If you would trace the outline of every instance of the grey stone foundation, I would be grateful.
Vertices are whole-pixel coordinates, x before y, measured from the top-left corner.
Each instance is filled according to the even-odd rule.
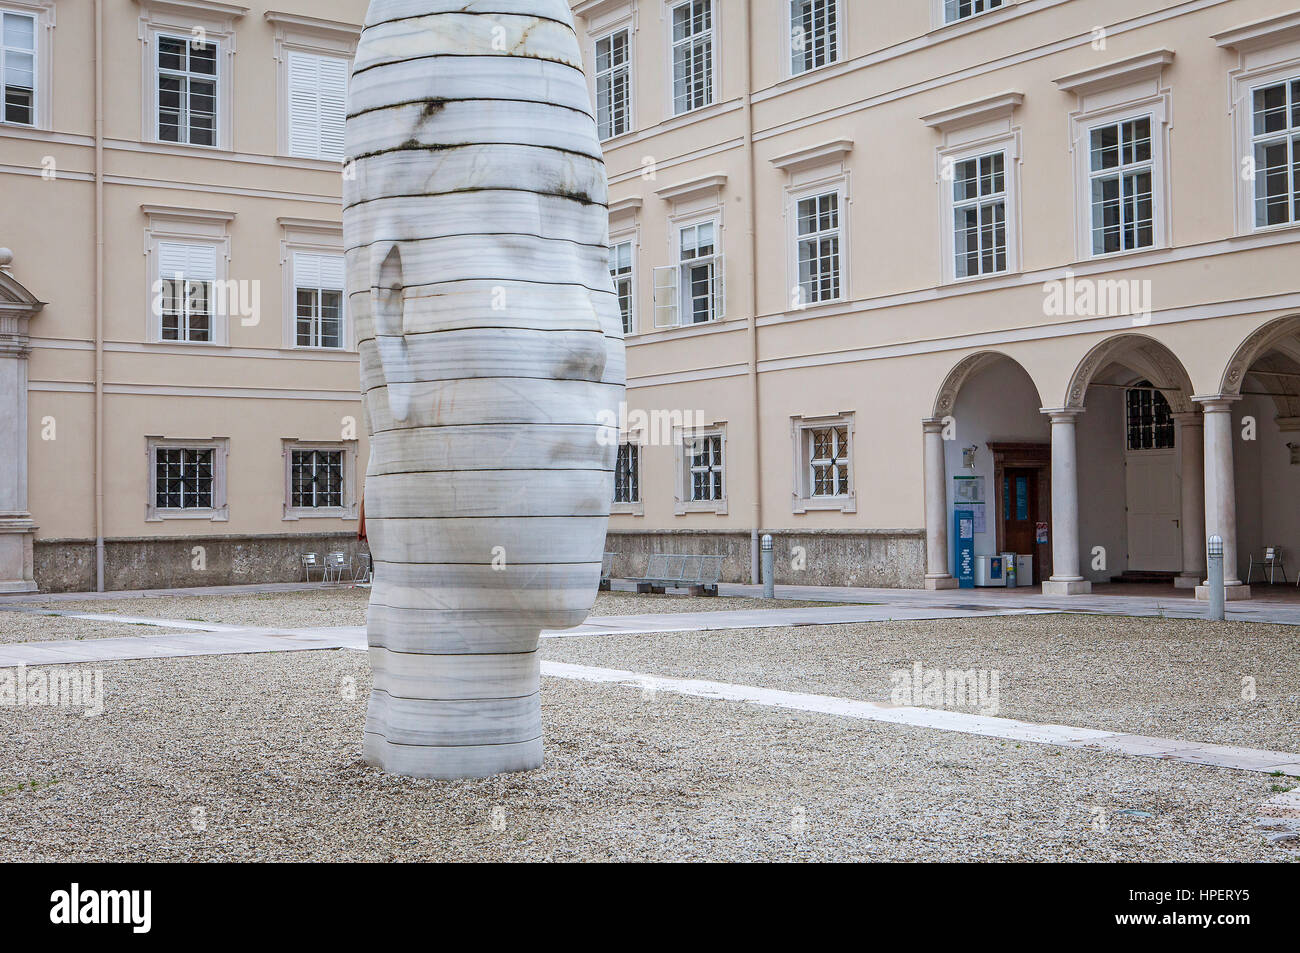
[[[152,537],[105,540],[105,587],[107,591],[292,582],[304,580],[300,554],[313,551],[322,557],[329,552],[343,551],[353,558],[367,547],[352,533],[335,534],[208,537]],[[37,540],[34,549],[35,578],[42,592],[90,592],[96,588],[95,544],[93,540]],[[203,569],[195,569],[195,547],[203,547]],[[314,570],[313,580],[320,577]]]
[[[845,530],[793,531],[768,530],[774,538],[775,575],[777,584],[903,588],[921,588],[924,579],[925,539],[923,530],[904,529],[900,530]],[[650,553],[724,554],[723,582],[751,583],[751,537],[748,531],[711,532],[690,530],[611,532],[607,537],[605,550],[616,554],[613,569],[615,578],[632,578],[644,574]],[[802,548],[803,568],[796,568],[796,548]]]

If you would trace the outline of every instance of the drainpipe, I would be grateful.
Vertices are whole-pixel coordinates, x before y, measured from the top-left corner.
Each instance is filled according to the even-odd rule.
[[[752,101],[754,76],[753,67],[753,4],[745,3],[745,42],[746,84],[744,94],[745,150],[746,158],[746,225],[748,233],[750,259],[749,278],[751,304],[747,321],[750,354],[748,372],[751,393],[754,493],[751,538],[751,584],[758,585],[762,583],[760,560],[760,534],[763,523],[762,514],[763,481],[762,476],[760,396],[758,372],[758,346],[756,321],[758,284],[757,277],[758,251],[756,225],[756,181]]]
[[[95,288],[94,347],[95,351],[94,406],[94,505],[96,576],[96,592],[103,592],[105,588],[104,510],[104,304],[104,256],[105,252],[104,215],[104,23],[103,0],[94,0],[95,59],[94,95],[95,111]]]

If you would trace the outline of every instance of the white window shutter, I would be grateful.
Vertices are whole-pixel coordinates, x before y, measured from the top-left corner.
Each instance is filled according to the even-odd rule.
[[[343,156],[349,62],[345,58],[320,55],[291,50],[288,55],[289,153],[298,157],[342,160]]]
[[[667,328],[676,327],[680,324],[679,277],[679,266],[664,266],[655,268],[653,272],[654,282],[655,328]]]
[[[300,288],[340,291],[344,290],[345,274],[344,257],[340,255],[325,255],[294,252],[293,275],[295,287]]]
[[[344,130],[345,126],[349,62],[343,58],[333,57],[320,57],[320,133],[319,158],[342,161],[344,156]]]
[[[159,278],[163,280],[171,280],[179,275],[188,281],[216,281],[216,246],[175,242],[159,242],[158,247]]]

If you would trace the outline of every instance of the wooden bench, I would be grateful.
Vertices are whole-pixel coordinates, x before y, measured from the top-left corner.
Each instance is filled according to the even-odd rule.
[[[693,596],[717,596],[724,556],[718,555],[680,555],[656,553],[650,556],[645,575],[634,580],[639,594],[648,592],[662,594],[669,588],[687,588]]]

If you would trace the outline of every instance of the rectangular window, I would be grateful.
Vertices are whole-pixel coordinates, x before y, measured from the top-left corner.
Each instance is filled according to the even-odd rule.
[[[304,450],[292,450],[291,465],[291,507],[301,509],[340,508],[344,507],[343,466],[343,450]]]
[[[955,277],[960,278],[1006,271],[1007,266],[1006,203],[1005,157],[1002,151],[956,162],[953,166],[953,188]]]
[[[36,88],[36,20],[34,16],[5,12],[0,17],[0,102],[4,111],[0,114],[0,121],[25,125],[34,125],[36,120],[35,104]]]
[[[1300,78],[1252,90],[1252,150],[1254,165],[1254,226],[1259,227],[1300,222]]]
[[[822,428],[811,428],[807,430],[809,462],[809,490],[811,498],[845,496],[850,492],[849,479],[849,438],[847,425]]]
[[[614,503],[637,503],[641,502],[639,486],[640,460],[640,446],[632,443],[625,443],[619,445],[616,465]]]
[[[679,114],[711,104],[713,100],[713,37],[712,0],[691,0],[672,9],[672,36],[674,112]]]
[[[159,34],[157,38],[157,133],[159,141],[209,146],[216,145],[217,44],[194,37],[179,37]]]
[[[596,41],[596,82],[597,118],[600,140],[606,140],[631,131],[631,105],[630,30],[624,29]]]
[[[686,437],[690,483],[690,501],[720,501],[724,499],[723,437],[719,434]]]
[[[155,459],[155,508],[171,510],[206,510],[214,508],[214,450],[210,448],[158,447],[154,449]]]
[[[1003,0],[944,0],[945,22],[949,23],[968,18],[1003,6]]]
[[[1153,200],[1154,169],[1151,134],[1152,119],[1148,116],[1090,129],[1090,186],[1092,253],[1098,255],[1148,247],[1154,245]]]
[[[791,49],[792,53],[791,70],[795,75],[833,63],[839,59],[838,40],[838,0],[791,0]]]
[[[216,246],[162,241],[157,246],[159,270],[155,301],[155,307],[160,323],[159,340],[204,343],[213,341],[214,291],[216,276]]]
[[[684,317],[683,323],[696,324],[712,321],[718,317],[718,281],[715,238],[716,225],[712,220],[680,229],[679,259],[680,263],[681,312]]]
[[[840,298],[840,226],[838,193],[834,192],[799,200],[797,204],[797,227],[799,284],[803,303],[813,303],[834,300]]]
[[[345,269],[343,256],[314,254],[296,252],[293,256],[293,265],[296,305],[295,344],[300,347],[343,349]]]
[[[632,334],[634,326],[633,308],[634,296],[633,286],[632,245],[631,241],[611,245],[609,253],[609,267],[618,299],[624,334]]]
[[[344,58],[290,50],[287,59],[289,127],[288,143],[290,155],[297,157],[343,161],[349,61]]]

